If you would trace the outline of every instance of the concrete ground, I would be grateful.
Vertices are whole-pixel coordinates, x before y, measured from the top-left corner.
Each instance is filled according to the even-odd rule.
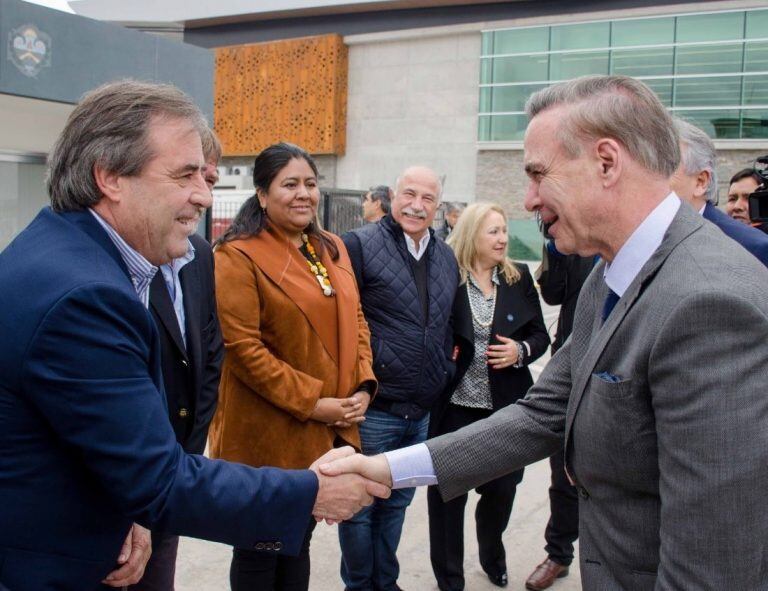
[[[526,579],[538,563],[545,559],[543,532],[549,517],[548,485],[550,476],[548,460],[527,467],[523,481],[518,490],[510,522],[504,536],[509,578],[508,590],[522,590]],[[408,511],[398,553],[401,569],[399,584],[405,591],[433,591],[437,590],[429,559],[429,549],[426,492],[423,488],[418,490],[415,498]],[[176,591],[212,591],[229,589],[228,572],[232,548],[219,544],[184,537],[180,543],[176,583]],[[312,571],[309,590],[318,591],[340,591],[344,589],[339,574],[340,556],[336,526],[321,524],[316,528],[311,545]],[[480,567],[478,562],[473,513],[478,497],[473,491],[467,504],[465,526],[465,574],[467,591],[491,591],[499,588],[491,584]],[[569,576],[556,582],[551,589],[555,591],[575,591],[581,588],[577,561],[571,568]],[[542,304],[547,326],[554,332],[558,309]],[[548,359],[548,354],[531,366],[535,379]]]

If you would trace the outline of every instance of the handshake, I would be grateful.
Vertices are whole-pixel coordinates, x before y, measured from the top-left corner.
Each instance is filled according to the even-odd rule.
[[[319,484],[318,491],[313,509],[313,515],[318,522],[324,520],[331,525],[350,518],[364,507],[370,505],[375,497],[388,498],[391,492],[392,482],[389,463],[383,454],[368,457],[356,453],[352,447],[348,446],[331,450],[316,460],[309,468],[317,475]]]

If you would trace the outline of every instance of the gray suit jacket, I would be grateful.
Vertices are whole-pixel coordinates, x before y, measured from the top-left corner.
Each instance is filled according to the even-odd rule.
[[[601,327],[600,315],[607,291],[601,263],[589,277],[579,299],[572,336],[555,355],[525,399],[459,431],[428,441],[442,496],[447,499],[553,453],[565,442],[567,468],[580,493],[580,558],[584,590],[737,589],[741,591],[768,588],[768,513],[764,500],[768,479],[768,270],[739,245],[684,204],[659,247]]]

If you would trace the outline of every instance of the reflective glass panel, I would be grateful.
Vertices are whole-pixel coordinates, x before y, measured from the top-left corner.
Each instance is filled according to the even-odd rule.
[[[741,77],[728,77],[684,78],[675,80],[675,95],[674,106],[678,107],[685,106],[735,106],[740,105],[741,87]]]
[[[747,43],[745,49],[745,64],[744,71],[749,72],[764,72],[768,71],[768,42],[755,42],[753,43]],[[765,35],[768,36],[768,30]]]
[[[669,44],[674,43],[674,34],[675,20],[673,16],[664,18],[640,19],[621,20],[612,22],[611,45],[615,47]]]
[[[746,14],[746,38],[764,38],[768,37],[768,10],[758,10],[756,11],[748,11]]]
[[[478,120],[478,141],[490,141],[491,116],[480,116]]]
[[[630,50],[612,50],[611,55],[611,73],[636,77],[671,75],[673,71],[673,48],[654,48]]]
[[[493,58],[492,72],[492,79],[493,83],[514,82],[545,81],[548,79],[548,55],[539,55],[537,56],[525,56],[501,58]]]
[[[681,117],[706,132],[710,137],[718,139],[738,139],[740,123],[738,110],[685,111],[675,111],[674,115]]]
[[[603,51],[601,52],[587,52],[554,54],[551,55],[550,80],[564,80],[590,74],[607,74],[609,63],[609,51]]]
[[[481,55],[489,55],[493,53],[493,43],[495,32],[483,32],[481,42]]]
[[[743,105],[768,105],[768,77],[764,76],[744,76],[744,82]]]
[[[523,111],[527,100],[533,93],[547,86],[547,84],[506,86],[487,88],[481,88],[481,112],[498,112]]]
[[[691,74],[707,74],[740,72],[742,68],[742,43],[736,44],[677,47],[676,62],[676,74],[680,75]]]
[[[661,80],[643,80],[657,95],[665,107],[670,107],[672,104],[672,97],[673,79],[663,79]]]
[[[676,39],[677,43],[704,41],[737,40],[743,38],[744,12],[728,12],[724,13],[689,15],[677,17],[677,32]]]
[[[571,25],[560,25],[551,27],[551,50],[572,50],[577,49],[600,48],[608,47],[610,42],[610,22],[598,22],[596,23],[586,23]]]
[[[534,52],[547,51],[549,48],[549,27],[536,27],[499,31],[495,32],[494,37],[493,54],[500,54]]]
[[[764,110],[746,110],[742,111],[742,137],[746,139],[764,139],[768,138],[768,109]]]
[[[480,64],[480,80],[481,84],[487,84],[493,82],[493,58],[482,58]]]
[[[490,141],[523,141],[525,130],[527,126],[527,115],[495,115],[491,117],[491,122]]]

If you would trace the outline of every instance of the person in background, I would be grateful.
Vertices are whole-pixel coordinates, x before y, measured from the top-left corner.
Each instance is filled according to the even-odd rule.
[[[768,232],[768,223],[753,225],[749,216],[748,198],[758,187],[762,181],[752,168],[745,168],[733,175],[729,182],[729,187],[726,205],[726,213],[735,220],[747,225],[752,225],[764,232]]]
[[[209,425],[216,409],[221,361],[223,354],[221,335],[216,309],[213,258],[210,246],[204,238],[195,233],[190,235],[187,253],[163,265],[150,282],[150,310],[159,332],[163,381],[169,416],[177,440],[188,454],[202,454],[205,449]],[[173,591],[178,543],[178,536],[158,531],[152,531],[152,554],[140,582],[128,588],[132,591]],[[221,155],[221,147],[213,131],[206,127],[201,132],[204,162],[203,176],[209,189],[216,183],[209,182]]]
[[[391,213],[376,224],[367,224],[344,235],[360,291],[364,314],[370,327],[375,371],[380,388],[360,427],[363,453],[374,454],[424,441],[427,435],[430,409],[448,382],[454,369],[451,359],[452,343],[449,320],[459,277],[455,256],[442,240],[435,240],[432,225],[443,188],[434,171],[416,165],[405,170],[398,179]],[[396,591],[399,568],[396,553],[407,508],[414,495],[414,489],[402,489],[384,502],[374,504],[338,527],[342,555],[341,576],[349,591]]]
[[[715,171],[717,154],[713,141],[700,129],[681,119],[675,118],[674,122],[680,138],[681,162],[669,182],[672,190],[706,219],[716,225],[720,230],[747,250],[768,267],[768,236],[756,229],[736,221],[717,208],[717,180]]]
[[[460,202],[444,202],[444,219],[443,223],[435,232],[436,237],[446,240],[455,226],[465,207],[465,204]]]
[[[380,185],[371,188],[365,195],[362,202],[363,214],[363,218],[366,223],[375,223],[390,212],[392,190],[387,185]]]
[[[531,574],[525,582],[525,587],[531,591],[539,591],[549,588],[557,579],[567,576],[574,557],[574,543],[578,537],[578,495],[575,487],[569,482],[565,469],[565,458],[562,449],[549,457],[551,472],[551,484],[549,489],[550,515],[545,531],[547,557]],[[552,356],[561,348],[572,332],[577,300],[582,287],[596,262],[596,257],[582,257],[576,254],[564,255],[555,249],[554,240],[548,239],[543,249],[542,262],[537,273],[537,280],[542,298],[547,304],[560,307],[556,333],[552,348]]]
[[[226,350],[223,367],[219,406],[211,428],[210,455],[253,466],[267,465],[295,469],[308,467],[316,457],[342,444],[360,448],[358,426],[377,387],[372,368],[369,332],[362,311],[351,264],[341,239],[318,228],[316,212],[320,196],[315,163],[306,151],[292,144],[282,143],[268,147],[255,158],[253,175],[256,194],[245,202],[232,224],[219,241],[215,253],[219,311]],[[272,548],[234,547],[229,580],[234,591],[281,590],[307,590],[310,572],[309,545],[315,520],[311,522],[298,558],[277,555]]]
[[[453,304],[453,338],[457,369],[454,378],[431,410],[430,437],[452,432],[483,418],[525,396],[533,381],[528,365],[542,355],[550,344],[534,282],[526,265],[514,263],[505,256],[508,240],[506,218],[502,207],[491,203],[475,203],[466,208],[447,241],[457,258],[462,281]],[[475,514],[480,564],[493,584],[502,587],[508,584],[505,549],[501,538],[510,518],[517,486],[524,476],[521,469],[479,486],[476,490],[480,495]],[[464,589],[463,561],[464,557],[464,515],[467,493],[444,503],[435,487],[428,489],[430,554],[433,571],[440,591],[460,591]]]

